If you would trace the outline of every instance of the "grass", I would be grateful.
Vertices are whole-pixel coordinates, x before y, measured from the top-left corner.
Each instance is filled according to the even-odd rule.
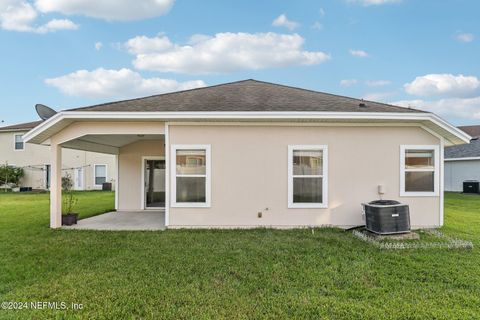
[[[448,235],[473,241],[474,250],[447,250],[443,249],[392,251],[379,250],[355,238],[352,234],[335,229],[298,230],[169,230],[161,232],[108,232],[53,230],[48,229],[48,195],[28,195],[0,194],[0,301],[39,301],[81,303],[83,310],[0,310],[0,318],[97,318],[101,319],[146,318],[156,319],[199,318],[217,318],[240,319],[254,318],[377,319],[464,319],[480,318],[480,196],[446,194],[446,226],[441,230]],[[113,205],[112,193],[89,192],[79,194],[81,218],[109,210]]]

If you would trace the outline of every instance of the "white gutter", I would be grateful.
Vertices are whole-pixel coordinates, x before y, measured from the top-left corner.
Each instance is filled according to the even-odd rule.
[[[480,157],[466,157],[462,158],[450,158],[443,160],[447,162],[454,161],[465,161],[476,160],[480,160]]]
[[[97,119],[106,120],[181,120],[208,120],[212,119],[219,120],[396,120],[429,121],[451,133],[466,143],[470,141],[471,137],[464,132],[453,126],[439,117],[431,113],[401,113],[359,112],[112,112],[90,111],[63,111],[58,113],[46,121],[42,123],[24,135],[24,141],[28,142],[44,131],[48,129],[63,120]]]

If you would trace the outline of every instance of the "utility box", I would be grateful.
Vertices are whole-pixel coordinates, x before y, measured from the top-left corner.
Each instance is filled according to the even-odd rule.
[[[480,182],[476,180],[467,180],[463,182],[463,193],[480,193]]]
[[[102,184],[102,191],[112,191],[112,183],[111,183],[106,182]]]

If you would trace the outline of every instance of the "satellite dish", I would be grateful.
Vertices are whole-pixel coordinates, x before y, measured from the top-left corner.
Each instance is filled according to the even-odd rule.
[[[57,112],[51,108],[42,104],[36,104],[35,107],[37,113],[42,120],[46,120],[58,113]]]

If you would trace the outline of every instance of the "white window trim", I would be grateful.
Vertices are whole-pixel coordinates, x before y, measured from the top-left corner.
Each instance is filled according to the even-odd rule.
[[[96,167],[99,166],[105,166],[105,182],[108,182],[108,165],[106,164],[94,164],[93,167],[93,186],[97,187],[101,187],[103,185],[101,184],[96,184]]]
[[[21,134],[14,134],[13,137],[13,147],[14,151],[18,151],[20,152],[25,150],[25,141],[23,139],[24,134],[23,133]],[[19,136],[22,138],[22,147],[23,145],[22,149],[16,149],[16,137]]]
[[[440,158],[439,145],[401,145],[400,148],[400,197],[435,197],[439,196]],[[405,173],[408,172],[428,172],[426,171],[434,172],[434,192],[409,192],[405,191]],[[405,169],[405,154],[406,150],[430,150],[434,151],[434,170],[418,169]]]
[[[175,144],[171,146],[171,164],[170,168],[171,170],[170,174],[171,178],[171,202],[170,207],[197,208],[207,208],[211,207],[211,145],[191,145]],[[205,202],[201,203],[181,202],[176,202],[176,180],[177,176],[176,169],[176,154],[177,150],[205,150],[206,154],[206,171],[205,175],[206,179],[205,195],[206,197]],[[187,178],[188,175],[181,175]],[[196,175],[190,175],[192,176],[198,176]]]
[[[328,208],[328,145],[289,145],[288,148],[288,208]],[[323,203],[293,203],[293,177],[294,179],[293,170],[293,150],[322,150],[322,160],[323,166],[322,170],[323,174],[322,185],[322,197]]]

